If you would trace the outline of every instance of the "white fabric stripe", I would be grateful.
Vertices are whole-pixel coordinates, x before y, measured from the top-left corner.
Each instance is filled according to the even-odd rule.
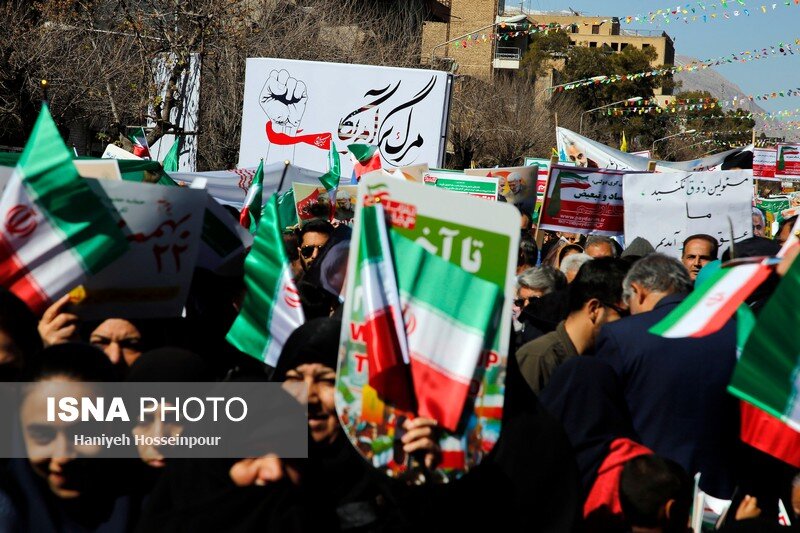
[[[800,432],[800,368],[796,368],[793,378],[793,388],[792,393],[789,399],[791,403],[791,409],[788,410],[786,423],[796,431]]]
[[[663,334],[664,337],[673,338],[687,337],[705,328],[708,323],[730,299],[732,295],[750,280],[762,267],[758,264],[744,265],[733,268],[708,291],[699,302],[678,321]]]
[[[484,345],[483,337],[468,329],[462,327],[458,324],[439,315],[414,300],[403,301],[404,314],[414,317],[415,326],[408,336],[409,349],[412,359],[419,359],[426,364],[436,369],[449,378],[468,385],[473,376]]]
[[[8,220],[2,219],[5,224],[2,228],[5,237],[15,252],[18,260],[28,268],[30,275],[51,299],[72,288],[85,274],[85,269],[76,256],[67,245],[61,232],[52,225],[39,207],[34,203],[21,183],[19,173],[15,173],[8,185],[0,201],[0,216],[7,217],[10,210],[19,205],[31,207],[37,227],[29,235],[21,236],[8,231]]]
[[[291,276],[288,265],[284,264],[281,273],[280,282],[274,294],[274,304],[269,324],[267,326],[270,336],[264,351],[264,362],[271,366],[275,366],[285,343],[289,336],[305,321],[298,293]],[[287,301],[297,301],[297,307],[292,307]]]

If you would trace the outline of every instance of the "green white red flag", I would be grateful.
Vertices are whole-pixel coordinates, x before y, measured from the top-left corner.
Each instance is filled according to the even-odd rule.
[[[162,161],[162,167],[165,172],[178,172],[179,168],[179,153],[181,141],[181,136],[175,136],[174,141],[172,145]]]
[[[360,180],[361,176],[365,174],[382,168],[380,153],[377,146],[362,144],[350,144],[348,148],[354,168],[353,173],[356,181]]]
[[[502,291],[499,286],[481,279],[442,259],[394,231],[388,231],[381,206],[373,206],[362,209],[361,255],[360,260],[366,320],[365,334],[370,370],[370,384],[383,398],[406,401],[415,400],[417,415],[435,419],[445,429],[456,431],[467,401],[479,361],[493,338],[498,325],[502,302]],[[412,391],[401,392],[387,387],[385,376],[407,376],[409,361]],[[399,319],[394,286],[395,279],[401,312]],[[387,386],[398,387],[397,380]]]
[[[150,159],[151,157],[146,135],[142,127],[139,127],[127,136],[129,140],[133,143],[133,154],[139,157]]]
[[[251,235],[255,233],[261,216],[263,199],[263,182],[264,172],[263,167],[264,163],[262,158],[253,178],[242,208],[239,221],[242,226],[250,231]]]
[[[794,262],[762,310],[754,327],[745,344],[728,389],[734,395],[780,420],[795,431],[800,431],[800,352],[797,348],[795,336],[790,333],[800,330],[800,308],[796,305],[800,295],[800,261]]]
[[[245,282],[247,290],[241,310],[226,337],[229,343],[241,351],[273,367],[277,364],[282,349],[289,335],[305,321],[298,291],[293,280],[289,263],[283,242],[277,200],[277,194],[273,194],[265,205],[262,217],[257,229],[252,247],[245,261]]]
[[[328,172],[318,178],[325,188],[328,194],[330,210],[329,219],[331,220],[335,217],[337,192],[340,182],[340,175],[341,171],[340,158],[334,142],[332,141],[328,156]]]
[[[669,338],[694,337],[703,337],[714,333],[723,327],[739,307],[772,272],[774,264],[770,257],[758,263],[743,264],[721,269],[693,291],[687,298],[660,322],[652,327],[649,331],[654,334]],[[778,253],[777,257],[783,257],[789,248],[798,241],[794,233],[799,227],[796,223],[791,236]]]
[[[84,281],[89,275],[97,273],[128,250],[128,240],[119,225],[119,221],[79,174],[72,161],[72,153],[65,145],[45,103],[29,139],[0,200],[0,213],[3,223],[0,227],[0,284],[13,292],[36,312],[41,312],[53,301]]]

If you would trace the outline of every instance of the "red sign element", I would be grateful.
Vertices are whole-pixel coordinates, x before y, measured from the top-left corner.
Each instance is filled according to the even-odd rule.
[[[330,150],[332,133],[322,133],[298,135],[292,136],[282,132],[276,132],[273,127],[272,122],[268,121],[266,124],[266,134],[270,143],[284,146],[300,144],[307,144],[325,150]]]
[[[35,231],[38,224],[36,218],[36,211],[29,205],[20,204],[13,207],[7,212],[5,220],[5,227],[8,233],[16,237],[26,237]]]
[[[294,308],[298,308],[301,306],[301,302],[299,294],[297,290],[289,286],[285,287],[286,293],[284,297],[284,302],[290,307]]]

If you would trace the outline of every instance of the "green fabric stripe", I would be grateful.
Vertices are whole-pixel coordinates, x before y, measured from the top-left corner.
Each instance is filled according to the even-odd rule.
[[[359,265],[365,261],[377,262],[385,260],[382,248],[381,250],[380,234],[378,228],[378,212],[376,207],[372,206],[362,208],[362,213],[361,238],[359,248]]]
[[[69,150],[63,142],[46,105],[44,105],[27,144],[19,160],[18,168],[22,171],[24,185],[38,205],[42,208],[52,225],[59,231],[72,250],[77,255],[87,271],[96,273],[128,250],[127,241],[116,220],[78,172],[73,164]]]
[[[668,331],[680,321],[718,282],[732,271],[732,269],[721,269],[708,278],[701,286],[696,288],[684,301],[658,323],[650,328],[649,332],[656,335],[662,335]]]
[[[294,189],[290,188],[288,191],[280,195],[277,201],[279,226],[280,230],[283,231],[288,227],[292,227],[297,225],[299,221],[298,218],[294,193]]]
[[[227,341],[236,348],[262,362],[270,338],[269,329],[284,269],[288,269],[288,261],[278,225],[277,195],[273,194],[265,206],[263,216],[256,232],[252,248],[245,262],[245,277],[246,293],[240,313],[226,336]]]
[[[429,253],[419,245],[395,232],[389,232],[395,261],[398,286],[401,292],[413,295],[414,299],[430,308],[438,309],[440,313],[451,317],[456,321],[471,329],[485,331],[487,323],[497,318],[495,311],[501,303],[503,294],[501,288],[497,285],[481,279],[439,257]]]
[[[747,340],[741,357],[735,369],[729,390],[736,396],[756,404],[761,408],[770,412],[784,414],[790,410],[794,392],[793,378],[800,363],[800,353],[794,335],[800,325],[800,308],[796,305],[800,296],[800,261],[795,261],[761,312],[755,327]]]
[[[179,167],[179,151],[182,140],[182,136],[175,136],[173,144],[163,160],[162,166],[165,172],[177,172]]]
[[[263,207],[263,183],[264,171],[263,169],[264,163],[262,158],[259,164],[250,186],[250,190],[255,192],[250,202],[247,206],[250,217],[250,224],[249,231],[253,234],[256,232],[258,223],[261,218]]]
[[[348,146],[348,149],[361,164],[365,163],[371,159],[377,150],[377,146],[364,144],[352,144]]]

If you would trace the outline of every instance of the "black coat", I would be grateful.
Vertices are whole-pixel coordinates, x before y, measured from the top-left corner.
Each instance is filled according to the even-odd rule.
[[[683,295],[671,295],[662,299],[652,311],[632,316],[604,326],[597,340],[596,357],[609,363],[615,370],[620,379],[636,433],[644,444],[657,454],[676,461],[691,475],[702,471],[701,486],[708,494],[729,499],[735,488],[734,474],[735,456],[739,447],[738,402],[726,391],[736,362],[736,322],[731,321],[718,332],[703,338],[668,339],[647,332],[651,327],[660,321],[683,300]]]

